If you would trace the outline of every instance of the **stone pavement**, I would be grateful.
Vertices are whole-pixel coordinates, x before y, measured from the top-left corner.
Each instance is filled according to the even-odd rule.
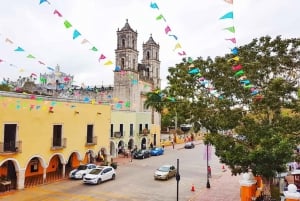
[[[210,188],[206,188],[198,189],[195,190],[195,195],[188,201],[240,201],[240,188],[239,181],[241,178],[241,176],[231,176],[231,172],[232,171],[228,170],[224,172],[218,177],[214,178],[214,174],[210,180]]]
[[[199,188],[195,186],[194,196],[193,196],[188,200],[186,201],[240,201],[240,189],[239,180],[241,179],[241,175],[235,176],[231,176],[231,171],[225,167],[224,166],[224,171],[220,174],[216,175],[212,175],[212,178],[209,179],[210,183],[210,188],[203,187]],[[126,158],[122,156],[118,157],[120,158],[116,158],[113,160],[119,164],[117,165],[125,165],[129,163],[130,162],[130,158]],[[171,147],[164,147],[167,149],[171,149]],[[183,146],[181,145],[176,145],[181,147]]]

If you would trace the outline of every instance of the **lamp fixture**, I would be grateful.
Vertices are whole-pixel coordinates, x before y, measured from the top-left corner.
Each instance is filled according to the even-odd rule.
[[[79,111],[74,111],[74,114],[79,114]]]
[[[53,110],[49,110],[48,113],[54,113],[54,111]]]
[[[101,112],[97,112],[97,115],[101,115],[102,113]]]

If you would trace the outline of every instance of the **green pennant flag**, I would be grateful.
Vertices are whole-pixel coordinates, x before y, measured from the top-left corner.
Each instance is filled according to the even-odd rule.
[[[224,29],[227,30],[233,33],[235,33],[235,27],[233,25],[232,27],[228,27]]]
[[[163,15],[161,14],[155,18],[157,19],[155,20],[159,20],[163,19],[165,22],[165,19]]]
[[[30,54],[26,57],[29,58],[36,58],[32,55]]]
[[[72,27],[71,23],[69,21],[65,20],[64,23],[65,27],[68,28]]]
[[[93,46],[91,50],[94,51],[98,51],[98,49],[97,48]]]
[[[242,70],[240,70],[234,74],[235,77],[240,76],[244,74],[244,71]]]

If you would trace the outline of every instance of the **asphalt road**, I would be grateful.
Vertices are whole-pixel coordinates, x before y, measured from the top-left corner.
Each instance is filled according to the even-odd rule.
[[[163,156],[153,156],[150,158],[140,160],[136,159],[130,162],[118,166],[116,180],[105,182],[99,185],[84,185],[81,180],[70,180],[68,179],[54,183],[40,186],[15,192],[11,194],[0,197],[0,200],[11,201],[99,201],[177,201],[177,182],[175,178],[164,181],[154,180],[153,174],[156,168],[164,164],[172,164],[177,166],[177,159],[179,159],[179,166],[180,180],[178,184],[178,200],[183,201],[189,200],[195,194],[191,190],[192,184],[197,188],[205,188],[207,180],[206,171],[206,161],[203,157],[205,148],[203,144],[196,144],[195,149],[182,149],[183,145],[177,145],[173,150],[171,146],[166,148]],[[212,167],[212,174],[216,177],[221,174],[221,170],[218,166],[220,166],[218,159],[213,155],[209,163]],[[218,167],[216,170],[214,173],[214,167]]]

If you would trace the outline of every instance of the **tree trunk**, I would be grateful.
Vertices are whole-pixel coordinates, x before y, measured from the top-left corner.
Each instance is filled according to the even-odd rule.
[[[266,195],[272,196],[271,195],[271,186],[270,188],[271,184],[271,180],[267,178],[263,177],[262,176],[263,183],[263,187],[262,191],[263,189],[263,194]]]

